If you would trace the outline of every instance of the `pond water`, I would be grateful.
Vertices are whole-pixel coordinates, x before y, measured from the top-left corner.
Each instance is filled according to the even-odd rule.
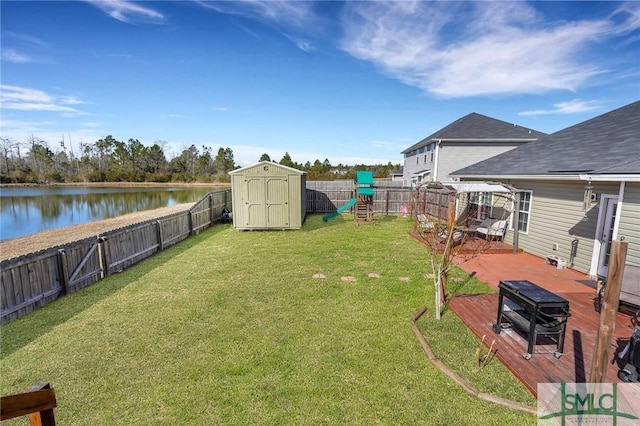
[[[203,196],[216,189],[209,187],[115,187],[55,186],[51,187],[8,187],[0,189],[0,242],[40,232],[45,230],[90,222],[118,216],[134,212],[154,209],[178,204],[198,201]]]

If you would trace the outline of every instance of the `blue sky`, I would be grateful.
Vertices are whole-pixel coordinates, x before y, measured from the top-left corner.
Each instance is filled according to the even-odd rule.
[[[78,153],[80,142],[90,144],[109,134],[122,141],[135,137],[147,146],[162,140],[169,160],[188,146],[232,147],[237,165],[254,164],[264,152],[277,162],[286,151],[297,162],[329,159],[332,164],[402,163],[402,150],[471,111],[548,133],[551,133],[640,99],[640,2],[455,2],[397,1],[385,2],[177,1],[78,1],[1,1],[1,134],[26,143],[32,135],[46,141],[55,152],[62,139]]]

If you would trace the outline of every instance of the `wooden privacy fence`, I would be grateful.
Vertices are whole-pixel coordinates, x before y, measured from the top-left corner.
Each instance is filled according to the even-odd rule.
[[[231,189],[209,193],[198,201],[190,210],[120,228],[92,237],[0,262],[0,323],[6,323],[50,303],[62,295],[73,293],[110,275],[121,271],[195,234],[220,220],[225,207],[231,210]],[[323,213],[332,212],[343,205],[356,195],[353,181],[307,181],[307,213]],[[376,182],[373,209],[376,214],[396,214],[402,212],[404,207],[411,212],[412,192],[407,188],[398,187],[395,182]]]
[[[307,189],[306,193],[307,199],[307,213],[325,213],[332,212],[345,204],[352,198],[356,197],[356,191],[354,182],[350,180],[344,180],[340,181],[307,181]],[[409,211],[411,210],[412,192],[409,188],[398,186],[401,183],[384,181],[376,181],[374,186],[373,207],[373,211],[377,214],[397,214],[403,212],[403,206]]]
[[[181,241],[220,220],[224,207],[231,209],[231,190],[211,192],[199,200],[189,210],[109,231],[103,234],[0,262],[0,323],[5,323],[24,315],[39,307],[46,305],[64,294],[69,294],[95,283],[101,279],[137,263],[156,253]]]

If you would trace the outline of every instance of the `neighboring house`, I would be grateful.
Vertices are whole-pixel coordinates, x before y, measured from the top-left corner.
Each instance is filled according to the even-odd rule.
[[[607,277],[611,240],[628,241],[628,247],[623,288],[636,292],[637,297],[632,303],[640,306],[640,100],[584,122],[562,130],[505,153],[453,172],[452,176],[461,180],[488,180],[506,183],[520,190],[520,201],[518,246],[528,252],[543,257],[553,254],[567,261],[568,266],[591,276]],[[513,241],[513,221],[508,232],[505,241]]]
[[[451,179],[450,173],[461,168],[505,152],[532,141],[547,134],[475,113],[471,113],[459,119],[403,151],[404,158],[403,179],[404,186],[413,186],[425,181],[443,181]]]
[[[392,182],[403,182],[403,172],[402,168],[400,169],[394,170],[390,172],[390,177]]]

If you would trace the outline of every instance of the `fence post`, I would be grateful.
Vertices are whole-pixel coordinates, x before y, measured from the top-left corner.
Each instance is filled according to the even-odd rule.
[[[58,249],[58,257],[60,276],[61,283],[63,288],[64,294],[69,294],[69,277],[67,261],[66,256],[66,249]]]
[[[214,209],[213,194],[211,193],[209,193],[209,200],[210,218],[210,225],[211,227],[214,223]]]
[[[111,275],[110,267],[111,261],[111,256],[109,248],[108,239],[105,237],[99,237],[99,244],[101,247],[102,258],[104,273],[105,277]]]
[[[193,226],[193,213],[190,209],[188,212],[188,221],[189,231],[189,235],[192,236],[194,235]]]
[[[389,188],[386,188],[385,191],[386,198],[385,203],[385,215],[388,216],[389,214]]]
[[[589,379],[588,383],[603,383],[605,382],[610,350],[616,323],[616,318],[619,306],[619,300],[628,248],[628,242],[612,241],[611,246],[611,254],[603,302],[601,306],[599,323]]]
[[[164,249],[163,242],[163,237],[162,222],[159,220],[156,221],[157,227],[157,236],[159,247],[159,251],[161,251]]]

